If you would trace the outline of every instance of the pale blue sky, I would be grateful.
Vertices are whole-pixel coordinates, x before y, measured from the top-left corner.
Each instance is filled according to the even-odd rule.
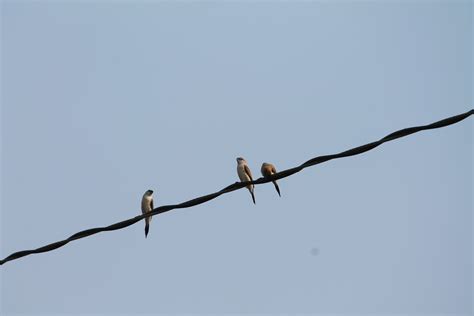
[[[472,1],[309,2],[218,2],[2,1],[1,66],[2,151],[1,258],[17,250],[39,247],[87,228],[113,223],[139,214],[140,197],[146,189],[155,189],[155,205],[175,203],[217,190],[237,180],[235,157],[244,156],[257,176],[261,162],[270,161],[283,170],[318,155],[338,152],[382,137],[397,129],[431,122],[472,109]],[[148,240],[144,238],[143,222],[120,231],[96,235],[49,253],[27,257],[1,266],[1,314],[181,314],[237,313],[452,314],[467,315],[473,312],[472,236],[473,118],[456,125],[403,138],[360,156],[325,163],[279,182],[283,197],[279,198],[271,184],[256,187],[256,206],[244,189],[195,208],[173,211],[153,218]]]

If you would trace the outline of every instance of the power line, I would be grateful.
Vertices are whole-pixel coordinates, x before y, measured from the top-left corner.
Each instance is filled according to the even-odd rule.
[[[373,149],[383,143],[407,136],[420,131],[439,128],[454,124],[474,114],[474,108],[470,111],[435,122],[431,124],[402,129],[390,134],[379,140],[335,154],[319,156],[311,159],[296,167],[281,171],[268,177],[259,179],[249,182],[236,182],[228,186],[217,192],[206,195],[178,204],[161,206],[156,208],[150,213],[140,215],[108,226],[95,228],[84,230],[73,235],[66,239],[52,243],[36,249],[19,251],[12,254],[0,261],[0,265],[13,260],[26,256],[39,253],[48,252],[61,247],[72,241],[90,236],[100,232],[118,230],[132,225],[148,216],[157,215],[174,209],[187,208],[201,204],[211,200],[219,196],[242,188],[249,184],[262,184],[290,176],[306,168],[331,160],[360,154]]]

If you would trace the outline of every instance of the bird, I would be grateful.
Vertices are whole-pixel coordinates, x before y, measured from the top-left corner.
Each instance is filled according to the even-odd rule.
[[[151,190],[147,190],[144,194],[142,198],[141,205],[142,214],[145,214],[150,212],[154,209],[153,198],[153,191]],[[149,226],[152,218],[151,216],[145,218],[145,236],[147,239],[147,237],[149,230]]]
[[[274,165],[273,164],[264,162],[261,167],[261,173],[263,177],[267,177],[271,175],[276,173],[276,170]],[[281,197],[280,190],[276,180],[272,181],[272,182],[274,185],[276,190],[280,197]]]
[[[250,170],[245,159],[241,157],[237,157],[239,158],[236,158],[237,164],[237,173],[239,178],[242,182],[249,181],[253,181],[252,175]],[[252,197],[253,203],[256,204],[255,200],[254,189],[254,184],[250,184],[246,186],[250,193]]]

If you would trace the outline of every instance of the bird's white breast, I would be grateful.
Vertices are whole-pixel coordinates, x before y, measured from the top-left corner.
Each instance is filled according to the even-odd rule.
[[[152,197],[150,196],[145,196],[142,198],[141,209],[142,207],[142,212],[148,212],[152,210],[151,207],[151,203]]]

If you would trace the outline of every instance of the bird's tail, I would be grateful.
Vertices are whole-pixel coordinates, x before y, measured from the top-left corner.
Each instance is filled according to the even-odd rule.
[[[280,190],[278,185],[276,181],[272,181],[274,185],[276,190],[280,197],[281,197]]]
[[[147,239],[147,237],[149,230],[149,223],[147,222],[145,226],[145,236]]]
[[[251,193],[252,199],[254,204],[256,204],[255,199],[254,190],[252,186],[250,189],[249,187],[249,192]]]

